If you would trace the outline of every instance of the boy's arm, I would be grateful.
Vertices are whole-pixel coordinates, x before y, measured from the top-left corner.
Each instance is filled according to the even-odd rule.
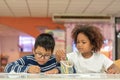
[[[58,74],[59,72],[60,71],[56,68],[53,69],[45,72],[47,74]]]
[[[56,62],[56,67],[50,70],[45,72],[47,74],[56,74],[61,73],[60,67],[60,63]],[[56,60],[55,59],[55,61],[56,61]]]
[[[26,65],[26,61],[27,61],[26,57],[22,57],[24,58],[21,58],[18,60],[14,62],[12,62],[6,65],[5,70],[4,68],[4,72],[8,73],[12,71],[17,72],[27,72],[28,66]]]
[[[57,62],[57,67],[52,69],[52,70],[47,71],[44,73],[49,74],[57,74],[61,73],[60,68],[59,62],[58,64]]]
[[[61,70],[60,63],[56,62],[57,66],[56,68],[58,71],[58,73],[61,73]]]

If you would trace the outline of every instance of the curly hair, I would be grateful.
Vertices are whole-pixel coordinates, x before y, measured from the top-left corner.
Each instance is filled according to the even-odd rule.
[[[100,29],[98,27],[87,25],[76,25],[76,26],[72,31],[72,37],[76,45],[77,43],[77,37],[79,33],[82,33],[87,36],[90,41],[90,42],[93,46],[93,49],[91,49],[95,52],[99,51],[101,49],[103,42],[104,38],[102,34],[101,33]]]

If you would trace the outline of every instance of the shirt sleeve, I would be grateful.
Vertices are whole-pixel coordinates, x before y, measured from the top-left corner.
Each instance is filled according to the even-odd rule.
[[[58,73],[61,73],[61,70],[60,63],[57,62],[56,65],[57,63],[56,67],[57,66],[56,68],[58,69]]]
[[[58,69],[58,73],[61,73],[61,69],[60,65],[61,67],[60,62],[57,62],[56,60],[56,56],[54,55],[52,55],[53,59],[53,63],[56,63],[55,66],[56,64],[55,68]]]
[[[102,55],[104,59],[104,64],[103,62],[105,70],[107,70],[113,63],[113,61],[109,59],[109,58],[104,55]]]
[[[25,57],[21,58],[18,60],[14,62],[12,62],[6,65],[5,70],[4,68],[4,72],[8,73],[12,71],[19,73],[20,72],[27,72],[29,66],[26,64],[27,59],[28,58]]]

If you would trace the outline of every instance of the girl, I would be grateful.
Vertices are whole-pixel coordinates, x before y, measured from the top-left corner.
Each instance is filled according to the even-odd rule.
[[[68,60],[72,62],[74,65],[74,67],[77,73],[98,73],[105,72],[111,74],[113,74],[120,73],[120,71],[113,62],[113,61],[108,58],[104,55],[100,53],[99,52],[100,48],[101,49],[103,42],[104,39],[102,34],[100,33],[100,29],[96,27],[87,25],[78,25],[73,29],[72,33],[72,37],[75,43],[78,50],[78,51],[70,53],[69,53],[66,55],[65,56],[65,52],[62,50],[58,50],[56,51],[56,55],[57,61],[60,61],[61,59],[65,59],[65,58],[67,55]]]

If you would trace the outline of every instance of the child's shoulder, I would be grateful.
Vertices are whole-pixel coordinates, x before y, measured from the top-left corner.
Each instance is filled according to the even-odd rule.
[[[34,58],[34,54],[30,54],[32,55],[27,55],[22,57],[23,59],[27,59]]]
[[[105,58],[107,57],[103,54],[98,52],[99,53],[94,53],[94,56],[97,57],[101,58]]]
[[[55,55],[51,55],[50,59],[55,59],[56,58]]]
[[[73,57],[78,56],[78,53],[76,52],[70,52],[72,53],[67,53],[68,58],[69,57]]]

